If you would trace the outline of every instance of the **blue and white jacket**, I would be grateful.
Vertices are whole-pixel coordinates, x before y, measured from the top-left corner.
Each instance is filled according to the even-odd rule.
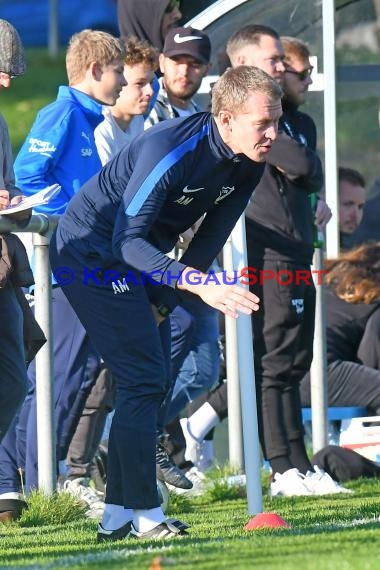
[[[47,186],[57,182],[62,188],[60,192],[49,204],[41,206],[35,210],[48,214],[62,214],[65,210],[69,201],[89,178],[101,169],[101,164],[96,147],[93,134],[96,126],[103,120],[102,106],[86,94],[74,88],[62,85],[59,89],[57,99],[39,112],[31,129],[16,159],[14,166],[17,184],[22,190],[25,195],[30,196]]]

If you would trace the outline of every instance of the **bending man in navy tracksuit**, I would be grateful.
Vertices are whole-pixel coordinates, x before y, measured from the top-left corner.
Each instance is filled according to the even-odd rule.
[[[166,392],[170,354],[170,325],[165,318],[177,304],[179,290],[186,290],[200,296],[203,301],[230,316],[237,317],[239,312],[248,314],[257,309],[258,298],[238,284],[229,283],[224,274],[211,283],[204,273],[223,246],[262,174],[265,156],[277,134],[278,121],[281,115],[281,88],[265,73],[252,67],[243,66],[226,71],[213,88],[212,112],[161,123],[138,137],[120,152],[95,176],[86,183],[70,203],[51,242],[51,264],[57,280],[63,272],[71,274],[63,290],[118,383],[115,412],[109,440],[109,459],[105,513],[98,531],[98,540],[116,540],[127,536],[157,538],[183,533],[187,525],[166,521],[157,496],[155,465],[156,419],[158,408]],[[206,217],[180,262],[168,257],[180,234],[196,222],[206,212]]]

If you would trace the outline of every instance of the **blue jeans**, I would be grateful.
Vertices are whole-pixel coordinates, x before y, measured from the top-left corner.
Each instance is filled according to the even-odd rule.
[[[167,412],[167,422],[172,421],[183,409],[189,402],[195,399],[204,392],[212,388],[219,378],[220,354],[218,342],[219,332],[219,312],[206,304],[196,297],[190,296],[183,301],[182,306],[193,316],[193,328],[189,350],[178,373],[174,386],[171,400]]]

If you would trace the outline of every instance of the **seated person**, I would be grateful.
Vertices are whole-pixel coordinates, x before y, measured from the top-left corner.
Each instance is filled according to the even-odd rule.
[[[359,172],[350,168],[340,167],[338,171],[339,191],[339,225],[340,247],[343,251],[354,246],[353,237],[354,234],[361,224],[363,216],[363,209],[365,201],[366,185],[364,178]]]
[[[367,407],[369,415],[380,415],[380,241],[366,243],[342,254],[331,266],[325,278],[326,285],[327,346],[328,380],[328,406],[354,406]],[[310,393],[310,377],[308,373],[301,382],[301,394],[302,406],[309,407],[311,402]]]

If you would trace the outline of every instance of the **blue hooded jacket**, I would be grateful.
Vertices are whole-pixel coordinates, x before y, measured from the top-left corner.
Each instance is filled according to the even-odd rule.
[[[79,90],[66,86],[60,86],[56,100],[44,108],[38,113],[34,123],[16,159],[14,166],[17,184],[25,195],[29,196],[46,187],[55,183],[59,184],[62,188],[58,194],[49,204],[41,206],[35,210],[48,214],[63,214],[70,200],[87,180],[102,168],[101,162],[99,158],[94,139],[94,129],[103,119],[101,104]]]

